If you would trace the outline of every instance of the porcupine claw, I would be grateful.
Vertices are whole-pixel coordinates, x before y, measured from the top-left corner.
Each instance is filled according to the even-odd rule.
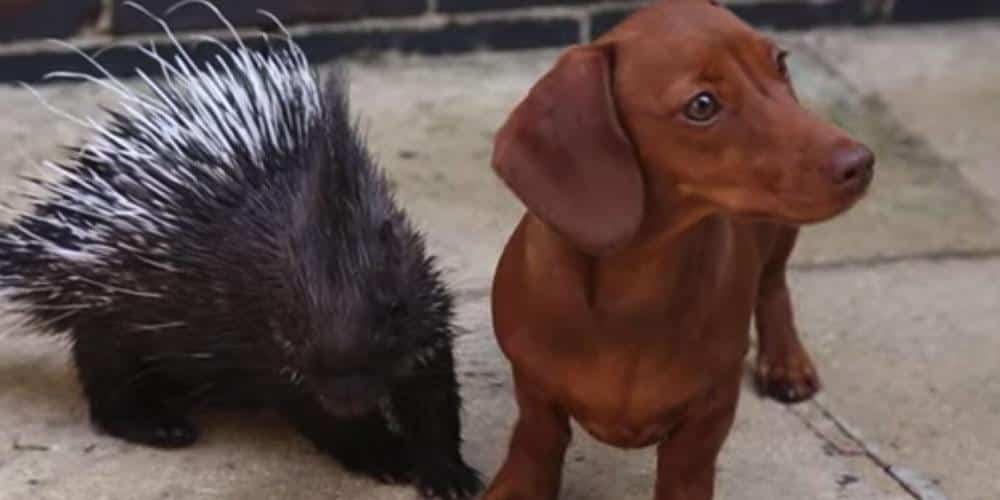
[[[484,486],[480,474],[474,469],[460,461],[448,461],[440,463],[434,463],[426,467],[425,472],[421,473],[417,481],[419,490],[425,498],[448,500],[462,500],[470,498],[480,491]]]

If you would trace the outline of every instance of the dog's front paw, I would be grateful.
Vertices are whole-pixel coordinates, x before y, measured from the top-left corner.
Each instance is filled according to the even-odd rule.
[[[821,382],[812,361],[807,353],[800,347],[787,354],[778,356],[765,353],[759,354],[755,373],[755,380],[757,389],[761,394],[785,403],[798,403],[812,398],[821,388]]]
[[[416,479],[417,487],[424,498],[446,500],[464,500],[472,497],[483,489],[483,483],[479,473],[473,468],[458,460],[439,461],[433,460],[419,466]]]

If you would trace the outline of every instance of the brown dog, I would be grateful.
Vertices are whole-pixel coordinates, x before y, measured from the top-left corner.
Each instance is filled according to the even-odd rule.
[[[704,500],[712,498],[716,458],[733,422],[753,314],[761,336],[756,381],[766,393],[789,402],[812,397],[820,383],[797,336],[784,272],[800,225],[826,220],[848,209],[863,196],[873,176],[874,154],[841,131],[810,116],[797,102],[784,62],[785,53],[726,10],[707,0],[666,0],[640,11],[594,43],[569,49],[517,107],[497,136],[493,168],[530,211],[514,231],[499,263],[493,289],[494,326],[501,348],[512,364],[519,414],[506,461],[484,498],[491,500],[557,498],[572,417],[597,439],[620,448],[658,446],[657,500]]]

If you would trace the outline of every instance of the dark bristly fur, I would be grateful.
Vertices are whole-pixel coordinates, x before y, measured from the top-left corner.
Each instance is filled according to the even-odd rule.
[[[67,332],[93,422],[105,432],[133,442],[162,447],[181,447],[195,442],[198,431],[186,416],[196,406],[279,408],[302,434],[348,468],[386,481],[413,482],[428,496],[463,499],[480,489],[478,474],[464,462],[460,449],[460,402],[452,349],[452,298],[417,232],[394,202],[387,184],[350,121],[345,85],[338,76],[320,90],[298,47],[288,39],[256,54],[243,47],[228,52],[209,71],[186,63],[183,52],[171,62],[150,54],[164,66],[165,84],[148,81],[148,93],[133,92],[113,79],[105,85],[122,95],[123,110],[112,112],[109,125],[90,124],[96,136],[64,164],[51,166],[63,175],[56,181],[39,183],[51,194],[0,232],[0,291],[34,323],[50,332]]]

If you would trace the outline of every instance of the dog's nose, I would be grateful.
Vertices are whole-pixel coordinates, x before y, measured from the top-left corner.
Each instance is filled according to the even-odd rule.
[[[863,145],[857,145],[839,150],[835,154],[828,173],[833,183],[839,187],[847,189],[864,189],[869,185],[873,177],[875,160],[875,155],[869,148]]]

